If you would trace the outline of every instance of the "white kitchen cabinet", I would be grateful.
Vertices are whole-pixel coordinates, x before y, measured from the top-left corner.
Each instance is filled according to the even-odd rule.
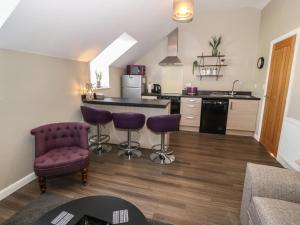
[[[256,129],[257,113],[258,113],[259,101],[257,100],[245,100],[231,99],[229,102],[228,116],[227,121],[227,127],[226,134],[239,135],[249,136],[253,136]]]
[[[180,126],[180,130],[190,131],[194,131],[199,132],[200,123],[201,109],[202,99],[200,98],[196,98],[182,97],[181,100],[181,107],[180,112],[182,116],[181,119]]]

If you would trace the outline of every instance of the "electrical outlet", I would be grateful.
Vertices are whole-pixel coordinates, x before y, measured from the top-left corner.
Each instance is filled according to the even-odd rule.
[[[295,161],[299,166],[300,164],[300,159],[299,159]]]

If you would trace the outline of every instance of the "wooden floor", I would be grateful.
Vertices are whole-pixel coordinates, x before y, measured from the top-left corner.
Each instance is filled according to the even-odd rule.
[[[279,166],[274,159],[269,156],[261,145],[252,138],[203,134],[184,132],[179,132],[171,135],[171,143],[176,154],[176,163],[166,166],[154,164],[147,159],[150,151],[144,150],[143,158],[133,161],[126,161],[119,159],[116,155],[116,149],[102,157],[93,156],[91,160],[88,186],[82,186],[80,182],[80,175],[76,174],[52,179],[48,182],[48,191],[73,198],[77,198],[92,195],[109,195],[121,197],[133,203],[140,208],[147,217],[167,222],[176,225],[239,225],[239,214],[245,170],[247,162]],[[34,181],[0,202],[0,223],[11,216],[21,208],[39,196],[38,182]]]

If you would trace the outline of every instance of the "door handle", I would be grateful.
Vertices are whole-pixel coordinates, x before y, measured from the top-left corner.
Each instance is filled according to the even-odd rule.
[[[190,102],[195,102],[197,100],[192,99],[187,100]]]
[[[195,118],[191,116],[187,116],[186,119],[193,119]]]
[[[231,102],[230,105],[230,110],[233,110],[233,102]]]

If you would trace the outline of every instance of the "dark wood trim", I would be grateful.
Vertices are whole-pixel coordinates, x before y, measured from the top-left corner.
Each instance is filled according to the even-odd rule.
[[[46,177],[42,176],[39,176],[38,179],[39,184],[40,188],[40,192],[43,193],[45,193],[47,188],[46,185]]]
[[[83,185],[86,185],[87,183],[88,169],[89,168],[85,168],[81,170],[82,181]]]

